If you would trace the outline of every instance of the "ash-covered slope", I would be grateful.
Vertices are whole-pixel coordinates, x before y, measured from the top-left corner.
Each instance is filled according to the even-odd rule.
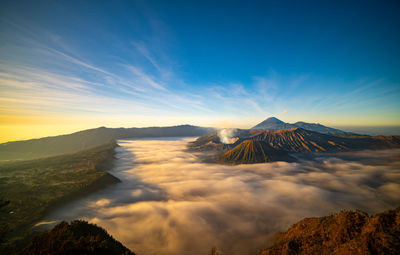
[[[224,151],[232,149],[243,141],[248,140],[264,141],[268,145],[276,150],[290,152],[337,152],[369,149],[374,150],[385,149],[400,148],[400,136],[365,136],[341,137],[334,135],[324,134],[307,130],[300,128],[291,128],[293,129],[277,130],[241,130],[235,134],[239,139],[233,144],[226,145],[221,143],[216,132],[198,138],[195,142],[191,143],[189,147],[193,150],[202,151],[206,151],[212,148],[214,150]]]
[[[292,128],[294,129],[278,130],[271,130],[253,131],[251,134],[251,139],[260,141],[264,141],[272,147],[278,150],[284,150],[290,152],[323,152],[342,151],[347,150],[352,147],[345,139],[316,132],[306,130],[299,128]]]
[[[219,161],[236,164],[261,163],[277,161],[284,161],[291,162],[296,160],[287,154],[287,152],[281,150],[277,150],[273,148],[263,141],[245,140],[236,146],[232,149],[225,152],[216,159]]]
[[[367,149],[374,150],[400,148],[400,136],[365,136],[345,137],[341,137],[334,135],[324,134],[317,132],[301,129],[303,128],[293,128],[295,129],[279,130],[256,130],[250,132],[250,138],[252,139],[265,141],[272,147],[279,150],[285,150],[289,152],[335,152],[344,151],[363,150]]]
[[[219,134],[220,130],[216,130],[209,133],[205,135],[199,137],[194,141],[189,143],[188,145],[188,149],[192,151],[225,151],[231,149],[242,141],[240,138],[245,138],[249,137],[251,131],[242,129],[236,129],[233,138],[235,138],[236,142],[232,144],[226,144],[222,142],[220,137]]]
[[[358,211],[357,212],[347,211],[329,216],[318,218],[305,218],[291,227],[287,232],[278,234],[277,239],[272,247],[260,252],[260,255],[299,254],[396,254],[400,254],[400,206],[396,209],[383,212],[370,217],[366,214]]]
[[[295,152],[327,152],[348,150],[350,148],[348,139],[328,135],[310,131],[299,128],[291,128],[293,129],[275,130],[241,130],[236,134],[238,138],[237,142],[228,145],[222,144],[216,132],[200,137],[194,142],[190,144],[190,148],[199,151],[205,151],[210,149],[219,150],[227,150],[232,149],[239,145],[242,141],[249,140],[264,141],[268,146],[280,151]]]

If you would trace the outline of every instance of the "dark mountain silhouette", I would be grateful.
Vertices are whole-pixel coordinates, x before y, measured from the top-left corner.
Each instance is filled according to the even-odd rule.
[[[21,252],[21,255],[40,254],[53,254],[66,255],[85,254],[108,255],[134,255],[134,253],[117,241],[102,228],[84,221],[77,220],[69,223],[63,221],[57,225],[51,230],[34,237],[30,244]]]
[[[218,157],[218,161],[236,164],[249,163],[261,163],[277,161],[295,161],[295,159],[287,154],[287,152],[281,150],[277,150],[273,148],[263,141],[249,140],[244,140],[238,145],[234,147],[234,148],[223,153]]]
[[[81,131],[70,134],[23,141],[9,142],[0,144],[0,160],[32,159],[59,155],[72,153],[96,147],[116,139],[122,139],[146,137],[169,137],[192,136],[198,136],[203,135],[211,131],[211,129],[187,125],[180,125],[182,126],[160,127],[136,128],[107,128],[103,127]]]
[[[310,123],[302,122],[300,121],[292,124],[288,123],[286,123],[274,117],[270,117],[250,129],[269,129],[278,130],[283,129],[300,128],[321,133],[330,134],[351,134],[349,133],[341,130],[328,127],[315,123]]]
[[[287,232],[278,234],[275,242],[273,246],[260,252],[260,255],[299,254],[367,254],[400,254],[400,207],[394,210],[391,210],[371,216],[359,211],[344,211],[340,213],[320,218],[307,218],[302,220],[291,227]]]

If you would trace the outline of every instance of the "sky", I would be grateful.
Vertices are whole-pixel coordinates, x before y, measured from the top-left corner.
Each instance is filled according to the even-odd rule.
[[[274,116],[286,122],[304,121],[333,126],[400,126],[400,3],[392,1],[161,1],[3,1],[0,10],[0,142],[61,134],[99,126],[116,127],[135,127],[189,124],[204,126],[250,128],[267,117]]]

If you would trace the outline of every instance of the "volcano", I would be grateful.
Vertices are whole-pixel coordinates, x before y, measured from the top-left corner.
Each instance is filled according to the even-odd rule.
[[[248,140],[243,140],[240,144],[236,146],[232,149],[225,152],[218,157],[218,161],[236,164],[261,163],[277,161],[281,161],[292,162],[296,160],[293,157],[289,156],[287,152],[281,150],[277,150],[270,146],[264,141]]]

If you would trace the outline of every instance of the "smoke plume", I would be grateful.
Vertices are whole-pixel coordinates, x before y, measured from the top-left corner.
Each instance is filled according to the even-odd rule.
[[[236,132],[236,129],[226,128],[218,131],[218,135],[220,139],[221,142],[225,144],[231,144],[235,142],[236,140],[236,138],[234,136]]]

